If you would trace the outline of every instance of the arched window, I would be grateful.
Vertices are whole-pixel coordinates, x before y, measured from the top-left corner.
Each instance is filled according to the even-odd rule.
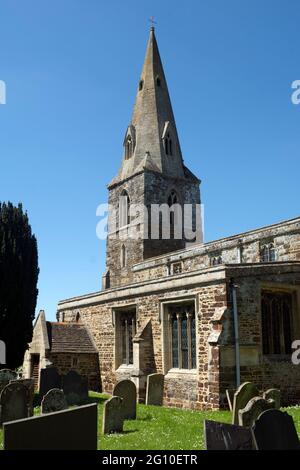
[[[177,194],[175,190],[172,190],[168,198],[168,205],[170,208],[174,205],[179,203]],[[174,225],[174,209],[170,211],[170,226],[173,227]]]
[[[156,79],[156,83],[159,88],[161,85],[161,80],[159,76],[157,76]]]
[[[143,89],[144,81],[142,80],[140,80],[139,85],[139,91],[141,91]]]
[[[126,139],[125,148],[125,159],[127,160],[131,158],[133,151],[132,153],[133,146],[132,139],[130,135],[128,135]]]
[[[172,140],[169,133],[168,133],[165,139],[165,149],[166,155],[172,156],[173,154],[173,149]]]
[[[275,262],[276,260],[276,251],[273,243],[269,243],[271,244],[266,244],[261,247],[260,258],[261,258],[261,262]]]
[[[130,224],[130,199],[126,190],[123,190],[120,197],[119,206],[119,226],[122,227]]]
[[[126,267],[127,257],[126,249],[125,245],[122,245],[121,250],[121,266],[122,268]]]
[[[76,317],[76,322],[78,323],[80,320],[80,314],[81,313],[77,312]]]

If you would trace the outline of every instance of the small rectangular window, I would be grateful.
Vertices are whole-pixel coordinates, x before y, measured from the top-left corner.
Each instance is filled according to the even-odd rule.
[[[178,263],[173,263],[172,266],[172,274],[178,274],[182,272],[182,263],[180,262],[176,262]]]

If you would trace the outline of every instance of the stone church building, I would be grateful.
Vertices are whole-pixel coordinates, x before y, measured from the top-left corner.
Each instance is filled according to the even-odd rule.
[[[286,221],[204,244],[199,237],[195,214],[200,203],[200,181],[184,164],[166,80],[153,28],[151,28],[144,64],[138,87],[132,118],[124,136],[124,153],[119,173],[108,186],[110,209],[108,223],[106,270],[103,276],[101,291],[61,301],[58,305],[57,320],[62,325],[80,323],[89,331],[97,352],[99,387],[106,392],[112,392],[114,384],[122,378],[130,378],[137,385],[139,401],[144,401],[147,375],[156,372],[164,373],[164,405],[200,409],[217,409],[225,404],[225,392],[227,388],[235,388],[239,381],[252,380],[261,389],[276,387],[281,388],[284,404],[300,402],[300,366],[293,365],[291,358],[293,340],[300,339],[300,218]],[[169,211],[170,237],[163,238],[159,218],[158,237],[151,237],[152,222],[142,209],[134,215],[131,209],[134,205],[147,208],[162,204],[171,207],[177,203],[184,211],[187,204],[193,207],[192,227],[195,231],[195,241],[185,236],[175,237],[175,211]],[[132,238],[128,235],[132,228],[142,236]],[[31,362],[29,349],[27,360]]]

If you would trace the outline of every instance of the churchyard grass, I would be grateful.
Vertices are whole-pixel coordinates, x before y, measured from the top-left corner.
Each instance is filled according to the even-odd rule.
[[[185,410],[152,406],[138,405],[137,410],[137,420],[133,421],[125,421],[123,434],[102,435],[102,419],[103,407],[105,400],[110,396],[91,392],[89,395],[90,402],[98,402],[98,418],[99,422],[98,431],[98,449],[107,450],[197,450],[204,449],[203,421],[207,419],[230,423],[232,414],[228,411],[197,411]],[[290,407],[285,409],[294,419],[298,434],[300,438],[300,407]],[[3,449],[3,433],[0,429],[0,448]],[[35,414],[40,414],[40,407],[35,407]]]

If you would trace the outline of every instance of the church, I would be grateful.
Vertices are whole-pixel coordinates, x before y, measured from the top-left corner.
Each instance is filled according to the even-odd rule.
[[[72,368],[86,374],[93,389],[111,393],[116,382],[126,377],[136,384],[139,402],[145,401],[147,375],[158,372],[164,374],[164,405],[192,409],[218,409],[226,406],[226,389],[235,389],[241,382],[252,381],[261,389],[280,387],[283,405],[300,402],[300,367],[292,363],[292,342],[300,338],[300,217],[207,243],[202,241],[197,208],[201,207],[200,180],[184,164],[166,79],[153,27],[150,34],[131,121],[125,133],[123,157],[119,172],[108,186],[109,215],[106,254],[106,269],[102,277],[102,289],[98,292],[59,301],[56,322],[48,324],[42,311],[36,322],[33,341],[25,355],[24,372],[28,377],[35,374],[38,380],[39,369],[51,363],[61,370]],[[153,223],[151,207],[168,206],[169,237],[163,237],[162,216]],[[185,217],[186,207],[192,207],[190,234],[176,232],[178,221]],[[133,230],[140,236],[131,237],[129,231]],[[175,206],[183,210],[176,213]]]

